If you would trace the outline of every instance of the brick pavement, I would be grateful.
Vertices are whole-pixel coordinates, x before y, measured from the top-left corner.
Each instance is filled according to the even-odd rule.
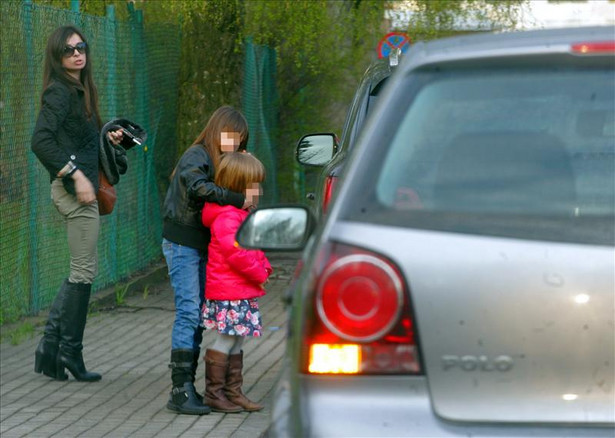
[[[38,326],[35,337],[14,346],[5,342],[0,347],[0,434],[1,438],[34,437],[109,437],[113,438],[128,437],[214,437],[260,437],[267,428],[271,409],[270,399],[283,354],[286,316],[281,297],[293,273],[297,255],[271,254],[270,259],[275,270],[266,296],[260,299],[264,328],[263,338],[248,339],[244,345],[244,392],[251,398],[266,405],[262,412],[231,414],[213,413],[203,416],[178,415],[165,408],[170,388],[170,371],[167,367],[170,354],[170,336],[174,315],[173,294],[166,276],[166,267],[160,264],[154,271],[160,280],[149,286],[146,293],[142,290],[129,296],[122,307],[101,310],[89,316],[84,339],[84,356],[87,368],[103,374],[103,380],[95,383],[76,382],[71,376],[67,382],[57,382],[34,372],[34,351],[43,328]],[[201,362],[197,371],[196,389],[202,393],[204,386],[204,368]],[[213,332],[205,332],[202,349],[213,343]],[[97,294],[92,301],[105,302]]]

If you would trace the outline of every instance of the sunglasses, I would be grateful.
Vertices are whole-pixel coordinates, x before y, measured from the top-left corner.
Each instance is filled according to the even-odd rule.
[[[75,50],[77,50],[79,54],[83,54],[86,52],[87,44],[86,42],[79,42],[74,46],[66,45],[63,50],[63,56],[65,57],[69,57],[73,56]]]

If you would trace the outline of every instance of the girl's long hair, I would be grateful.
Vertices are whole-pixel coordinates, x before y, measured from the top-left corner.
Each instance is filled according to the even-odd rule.
[[[70,86],[79,88],[84,91],[86,117],[90,118],[94,117],[100,129],[102,125],[98,107],[98,99],[97,90],[93,80],[92,71],[92,60],[90,56],[90,47],[80,29],[72,25],[66,25],[58,28],[48,37],[45,53],[45,57],[43,75],[43,91],[54,81],[60,81]],[[80,81],[76,81],[72,76],[70,76],[62,65],[63,53],[66,46],[66,42],[73,34],[77,34],[87,44],[86,49],[86,62],[85,66],[80,73]]]
[[[237,110],[230,106],[222,106],[213,113],[204,129],[195,140],[192,144],[200,144],[204,146],[208,153],[211,159],[215,169],[217,169],[220,159],[222,153],[220,139],[222,132],[236,132],[240,134],[240,144],[238,150],[243,152],[246,148],[249,135],[247,122],[244,116]]]

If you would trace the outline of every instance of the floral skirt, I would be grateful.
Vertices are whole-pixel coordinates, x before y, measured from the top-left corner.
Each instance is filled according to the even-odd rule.
[[[237,336],[247,336],[260,337],[262,334],[262,323],[257,299],[253,298],[248,300],[206,300],[203,306],[202,313],[202,324],[205,329],[216,329],[221,334]]]

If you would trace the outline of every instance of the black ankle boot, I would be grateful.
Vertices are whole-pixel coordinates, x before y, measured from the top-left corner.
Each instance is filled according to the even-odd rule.
[[[202,404],[198,397],[194,387],[193,378],[193,366],[194,354],[193,350],[185,349],[176,349],[171,351],[171,362],[168,367],[172,369],[172,377],[173,387],[167,403],[167,408],[173,411],[181,414],[200,415],[209,414],[211,410],[208,406]]]
[[[101,379],[101,375],[97,373],[88,372],[85,367],[82,355],[83,344],[82,344],[87,315],[89,301],[91,289],[91,284],[77,283],[73,283],[67,282],[67,288],[64,295],[61,318],[60,329],[60,337],[59,352],[57,358],[57,373],[64,372],[64,368],[67,368],[77,381],[97,381]]]
[[[61,286],[51,307],[49,313],[43,336],[40,341],[35,352],[35,373],[42,373],[51,378],[62,381],[67,380],[68,376],[62,371],[58,374],[56,365],[59,346],[60,334],[60,326],[61,312],[65,290],[68,280],[65,280]]]

